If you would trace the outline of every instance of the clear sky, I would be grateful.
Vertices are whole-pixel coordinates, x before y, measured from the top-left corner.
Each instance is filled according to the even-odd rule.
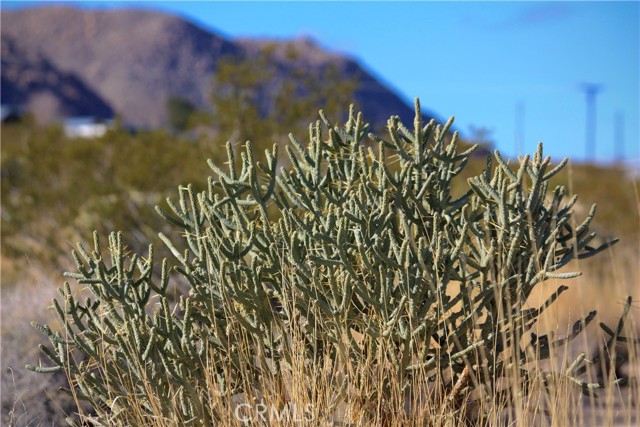
[[[423,106],[443,118],[455,115],[457,129],[469,136],[472,128],[487,128],[498,149],[509,155],[533,151],[538,141],[544,142],[546,152],[556,158],[569,156],[577,160],[585,159],[586,97],[581,85],[587,83],[603,85],[596,98],[596,159],[608,163],[621,151],[627,159],[640,163],[640,2],[257,2],[150,2],[74,2],[88,8],[138,7],[177,13],[208,29],[229,37],[257,37],[284,38],[311,36],[323,47],[352,56],[410,103],[414,97],[420,97]]]

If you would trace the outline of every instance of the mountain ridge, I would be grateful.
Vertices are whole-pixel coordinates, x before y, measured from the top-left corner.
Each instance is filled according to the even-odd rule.
[[[76,76],[126,122],[143,127],[161,127],[167,124],[166,100],[175,95],[187,99],[199,108],[209,108],[209,98],[218,61],[225,56],[237,57],[250,56],[275,43],[276,51],[292,45],[300,53],[297,60],[312,68],[320,68],[329,64],[336,65],[344,79],[356,77],[360,85],[353,96],[369,122],[383,125],[391,114],[398,114],[407,124],[413,120],[413,109],[399,96],[352,58],[323,48],[308,38],[278,41],[241,38],[228,38],[179,16],[157,11],[134,9],[93,10],[67,6],[47,6],[2,11],[2,38],[17,39],[27,52],[39,52],[50,64],[61,72]],[[283,79],[292,65],[289,59],[275,55]],[[426,119],[433,117],[429,112],[424,114]]]

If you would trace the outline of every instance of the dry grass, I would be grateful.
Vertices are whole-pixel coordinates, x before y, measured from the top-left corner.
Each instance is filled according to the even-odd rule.
[[[71,398],[59,393],[57,389],[66,384],[66,376],[59,374],[46,376],[34,374],[24,368],[27,361],[38,361],[42,357],[37,344],[45,343],[46,339],[38,334],[30,325],[30,321],[51,322],[54,318],[46,309],[56,295],[56,288],[60,283],[60,279],[52,279],[50,275],[33,266],[22,269],[22,275],[18,274],[19,269],[8,260],[2,259],[2,279],[0,312],[1,316],[0,330],[1,350],[0,367],[2,416],[0,420],[0,424],[10,426],[40,426],[63,425],[66,415],[71,415],[77,406]]]
[[[560,378],[551,389],[544,392],[540,387],[541,377],[533,376],[534,391],[528,396],[515,399],[515,407],[509,408],[499,394],[478,401],[461,412],[451,411],[437,390],[438,383],[411,395],[393,389],[391,401],[363,398],[362,391],[349,382],[349,378],[367,371],[373,388],[386,376],[392,375],[388,364],[382,363],[375,366],[334,366],[327,360],[310,365],[305,361],[293,330],[291,345],[294,355],[291,369],[283,375],[285,382],[268,377],[242,395],[230,396],[217,393],[220,388],[216,378],[208,378],[209,405],[212,418],[221,426],[259,425],[288,426],[308,425],[451,426],[463,425],[472,417],[477,425],[511,425],[516,426],[545,425],[561,426],[576,425],[636,425],[640,419],[640,409],[637,405],[639,366],[637,347],[621,345],[616,350],[627,359],[619,369],[631,377],[630,386],[597,391],[598,399],[582,396],[568,379]],[[51,391],[64,382],[63,378],[25,372],[22,368],[25,363],[38,360],[36,345],[39,338],[28,325],[30,320],[47,321],[44,309],[54,295],[54,286],[47,285],[45,277],[34,271],[28,280],[10,287],[4,286],[2,300],[2,358],[3,424],[19,426],[34,425],[60,425],[72,407]],[[627,295],[632,295],[634,302],[624,334],[637,337],[640,323],[638,279],[640,275],[637,244],[621,244],[600,257],[574,266],[586,274],[569,282],[570,288],[546,314],[540,323],[538,332],[554,331],[557,336],[565,335],[574,321],[594,307],[600,312],[597,319],[614,326]],[[175,408],[166,408],[151,394],[146,395],[151,407],[145,408],[132,393],[120,406],[128,412],[113,418],[113,425],[151,425],[160,427],[184,425],[189,421],[165,416],[179,413],[179,398],[174,400]],[[587,349],[587,359],[602,351],[598,346],[605,338],[594,321],[586,332],[568,347],[554,355],[551,361],[532,366],[533,371],[553,365],[565,372],[578,353]],[[601,380],[608,375],[608,359],[604,358],[587,376],[590,381]],[[559,285],[549,280],[532,298],[532,305],[537,305]],[[345,384],[341,394],[336,393],[335,382]],[[513,383],[503,386],[516,390],[521,384]],[[424,384],[422,376],[416,375],[415,384]],[[90,418],[90,413],[80,411],[82,415]]]

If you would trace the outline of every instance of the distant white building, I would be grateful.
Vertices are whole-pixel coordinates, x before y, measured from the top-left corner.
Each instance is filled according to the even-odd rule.
[[[93,117],[73,117],[71,118],[65,119],[63,124],[65,135],[71,138],[97,138],[105,135],[108,130],[113,126],[113,119],[100,119]]]

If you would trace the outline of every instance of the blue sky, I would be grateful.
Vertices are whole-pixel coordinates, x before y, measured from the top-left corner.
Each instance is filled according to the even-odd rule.
[[[75,2],[76,5],[93,8],[142,7],[179,14],[227,37],[256,37],[285,38],[310,36],[325,48],[352,56],[409,102],[417,95],[424,107],[444,118],[455,115],[457,129],[469,136],[472,128],[487,128],[498,149],[509,155],[533,151],[538,141],[544,142],[546,152],[556,158],[568,156],[578,161],[585,158],[586,101],[581,83],[601,83],[602,89],[597,96],[596,159],[600,162],[611,162],[619,151],[615,144],[623,142],[625,158],[640,161],[640,2],[252,2]]]

